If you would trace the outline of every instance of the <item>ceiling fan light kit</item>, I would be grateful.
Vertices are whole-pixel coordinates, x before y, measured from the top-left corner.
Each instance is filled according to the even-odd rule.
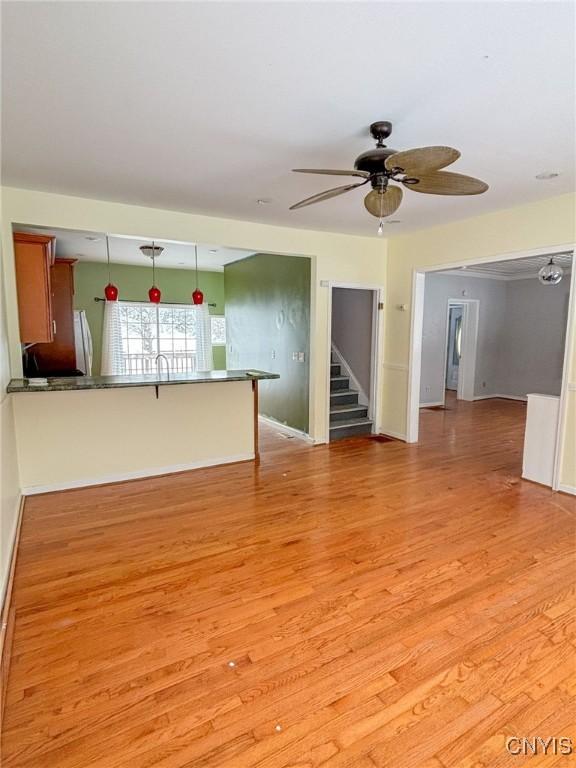
[[[370,132],[376,143],[376,147],[363,153],[356,158],[353,170],[314,169],[293,169],[294,172],[327,175],[339,175],[356,177],[362,180],[353,184],[342,185],[311,196],[291,206],[289,210],[296,210],[340,195],[370,183],[373,190],[364,197],[365,209],[379,220],[378,235],[383,234],[383,220],[394,213],[402,203],[403,192],[398,183],[411,190],[426,194],[445,195],[472,195],[484,193],[489,188],[486,183],[476,178],[441,170],[460,158],[460,152],[456,149],[444,146],[432,146],[403,151],[398,151],[388,148],[384,142],[392,133],[392,124],[388,121],[379,121],[371,124]]]

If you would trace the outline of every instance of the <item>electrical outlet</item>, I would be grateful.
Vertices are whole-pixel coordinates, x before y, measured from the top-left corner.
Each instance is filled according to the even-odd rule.
[[[430,386],[426,386],[425,389],[425,390],[428,394],[431,390],[431,387]]]
[[[271,352],[271,359],[276,359],[276,351],[273,349]]]

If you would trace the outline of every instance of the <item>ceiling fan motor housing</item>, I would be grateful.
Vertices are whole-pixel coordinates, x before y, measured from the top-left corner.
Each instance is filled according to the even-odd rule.
[[[379,148],[377,147],[360,154],[356,159],[353,167],[357,170],[367,171],[372,174],[386,174],[386,170],[384,164],[386,158],[396,153],[396,150],[384,147]]]

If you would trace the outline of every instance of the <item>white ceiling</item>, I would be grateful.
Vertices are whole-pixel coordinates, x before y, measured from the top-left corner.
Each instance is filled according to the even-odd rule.
[[[468,267],[464,267],[443,271],[442,274],[449,274],[470,277],[489,278],[503,280],[513,280],[536,277],[540,268],[548,264],[551,258],[568,273],[572,268],[572,253],[563,252],[501,261],[489,263],[483,263]]]
[[[107,261],[105,235],[101,233],[69,230],[56,228],[18,227],[19,231],[27,231],[56,237],[56,255],[60,257],[75,258],[80,261],[103,262]],[[151,262],[149,258],[143,255],[139,249],[143,245],[152,245],[152,240],[135,237],[109,236],[109,242],[111,262],[136,266],[150,266]],[[218,245],[198,243],[198,269],[208,271],[222,271],[225,265],[252,255],[252,251],[227,248]],[[176,241],[156,240],[155,245],[164,247],[162,254],[156,257],[156,267],[161,268],[195,269],[195,257],[194,244]]]
[[[318,191],[347,182],[345,178],[292,175],[291,167],[351,167],[355,156],[372,146],[367,127],[373,120],[390,119],[395,125],[389,145],[397,149],[438,144],[456,146],[463,155],[451,169],[480,177],[491,185],[485,195],[455,198],[407,192],[396,217],[402,222],[387,228],[395,233],[445,222],[574,190],[574,4],[563,2],[2,2],[3,10],[3,182],[10,185],[298,227],[375,234],[376,220],[364,211],[361,190],[291,213],[289,205]],[[554,180],[538,181],[533,177],[542,172],[560,172]],[[259,206],[257,198],[272,200]]]

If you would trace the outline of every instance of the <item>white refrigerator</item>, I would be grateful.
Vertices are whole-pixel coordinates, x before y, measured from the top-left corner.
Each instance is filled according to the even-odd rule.
[[[85,312],[84,310],[74,310],[74,328],[76,359],[76,368],[87,376],[92,376],[92,356],[93,352],[91,335]]]

